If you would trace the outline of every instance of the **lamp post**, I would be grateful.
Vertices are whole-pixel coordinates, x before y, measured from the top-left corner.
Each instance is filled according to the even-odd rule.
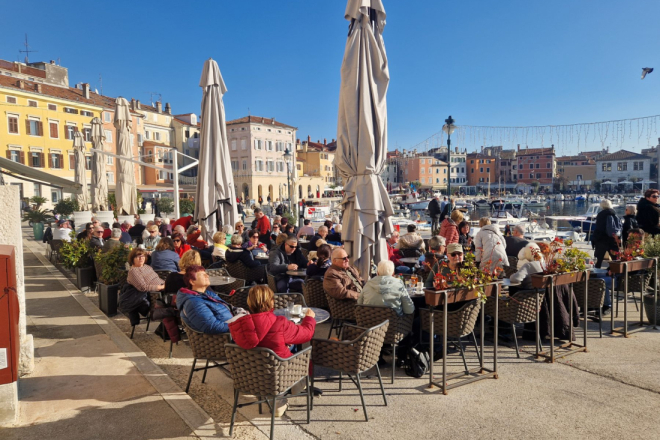
[[[450,115],[445,121],[445,125],[443,125],[442,129],[448,136],[447,143],[448,153],[447,157],[448,165],[448,169],[447,192],[449,197],[451,198],[451,167],[452,169],[451,160],[451,135],[455,129],[454,120]]]
[[[284,152],[283,157],[287,167],[287,185],[288,189],[289,209],[292,214],[294,213],[292,205],[291,183],[292,163],[293,155],[287,147]]]

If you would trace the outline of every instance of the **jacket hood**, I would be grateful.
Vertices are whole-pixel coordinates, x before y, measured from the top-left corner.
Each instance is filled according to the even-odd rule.
[[[225,302],[218,298],[213,293],[208,291],[203,293],[198,292],[187,288],[181,288],[177,294],[177,309],[182,310],[186,301],[198,299],[204,300],[208,300],[214,302],[223,303]]]
[[[491,225],[485,225],[480,229],[498,233],[496,234],[501,235],[501,231],[500,231],[498,226],[490,224]]]
[[[261,341],[265,338],[278,318],[271,312],[265,312],[261,313],[245,315],[228,325],[233,338],[240,346],[247,349],[251,349],[257,347]]]

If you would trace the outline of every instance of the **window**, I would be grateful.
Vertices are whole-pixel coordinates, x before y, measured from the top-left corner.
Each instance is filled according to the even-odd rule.
[[[43,158],[42,160],[43,153],[35,152],[31,152],[30,155],[30,165],[33,167],[38,168],[42,168],[43,166]]]
[[[245,171],[247,170],[247,161],[248,160],[244,159],[242,161],[242,170]]]
[[[274,172],[275,168],[274,167],[274,162],[272,160],[268,160],[267,163],[267,171],[270,172]]]
[[[37,183],[34,183],[34,196],[41,196],[41,185]]]
[[[111,122],[111,113],[109,112],[104,112],[104,121],[108,123]]]
[[[61,159],[61,155],[56,153],[51,153],[50,156],[50,165],[49,163],[50,168],[57,169],[63,168],[63,165]]]
[[[105,141],[111,143],[113,142],[112,131],[110,130],[104,130]]]
[[[77,127],[72,125],[68,125],[68,123],[65,127],[65,139],[70,140],[74,139],[73,138],[73,134],[77,131]]]
[[[153,136],[154,134],[153,139],[157,141],[160,141],[160,134],[159,132],[155,132],[154,131]]]
[[[237,143],[235,139],[231,141],[231,150],[236,151],[237,149]]]
[[[602,166],[602,171],[611,171],[612,169],[612,164],[610,163],[603,163]]]
[[[106,161],[107,165],[114,165],[114,157],[110,156],[106,156]]]
[[[69,154],[69,169],[75,169],[75,155],[73,154]]]
[[[138,134],[138,144],[141,145],[142,145],[143,141],[143,136],[142,134]]]
[[[87,127],[85,128],[83,128],[83,136],[86,142],[91,142],[91,128]]]
[[[106,172],[107,182],[110,184],[114,184],[114,172]]]
[[[36,119],[27,119],[26,122],[26,132],[28,135],[37,136],[43,136],[43,125],[41,121]]]
[[[425,164],[425,159],[421,159],[421,164]]]
[[[8,129],[9,133],[13,134],[17,134],[19,133],[18,128],[18,116],[12,115],[8,115]]]
[[[269,151],[273,151],[273,142],[271,141],[266,141],[266,150]]]
[[[534,174],[532,173],[530,173],[529,176],[532,180],[534,178]]]
[[[539,169],[540,167],[540,163],[536,163],[536,169]]]
[[[487,174],[488,173],[490,173],[490,169],[488,166],[486,169]]]
[[[522,179],[523,178],[523,174],[519,174],[519,179]]]
[[[552,164],[551,163],[547,163],[546,166],[546,168],[552,168]]]
[[[19,163],[23,163],[23,156],[22,158],[23,153],[20,151],[10,150],[9,153],[9,159],[12,161]]]
[[[484,168],[482,167],[480,167],[480,173],[483,173],[484,172]]]
[[[421,183],[424,184],[425,183],[425,179],[423,176],[421,179]]]
[[[256,160],[255,161],[255,171],[259,171],[260,172],[264,170],[264,166],[263,161],[264,160],[258,159]]]
[[[537,179],[540,179],[541,178],[541,174],[539,173],[537,173],[536,176]]]
[[[242,150],[246,150],[247,146],[245,145],[247,144],[246,139],[241,139],[241,148]]]
[[[145,139],[150,139],[150,132],[147,130],[145,130]]]
[[[51,191],[51,199],[53,203],[58,203],[62,198],[62,194],[60,189],[52,188]]]
[[[425,168],[421,168],[421,174],[424,174],[425,172]]]
[[[258,139],[255,139],[254,143],[255,145],[255,150],[262,150],[262,141]]]
[[[548,178],[552,178],[552,173],[547,173],[546,177]]]
[[[91,170],[92,166],[92,163],[91,156],[85,156],[85,166],[86,170]]]
[[[80,113],[81,115],[89,117],[93,117],[93,113],[88,111],[82,111],[81,109]]]
[[[64,107],[64,112],[67,113],[73,114],[77,114],[79,113],[77,109],[72,108],[68,107]]]
[[[37,101],[32,100],[28,100],[28,106],[31,107],[38,107],[38,105]]]
[[[17,102],[17,101],[16,97],[11,96],[7,96],[6,98],[6,102],[12,104],[16,104]]]
[[[627,171],[627,162],[618,162],[617,165],[617,171]]]
[[[59,131],[58,123],[54,121],[50,121],[49,124],[50,133],[50,137],[55,139],[59,137],[58,129]]]

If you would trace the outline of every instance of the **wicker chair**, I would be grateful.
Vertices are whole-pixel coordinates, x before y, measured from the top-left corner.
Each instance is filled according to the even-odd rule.
[[[504,296],[499,298],[498,309],[498,320],[512,325],[511,326],[516,350],[517,357],[520,358],[519,348],[516,331],[516,324],[535,323],[542,304],[545,292],[539,292],[539,298],[538,309],[536,302],[536,290],[522,290],[510,297]],[[485,313],[490,316],[494,316],[495,310],[495,298],[489,297],[485,307]],[[540,348],[543,342],[539,339],[536,343]]]
[[[469,371],[466,361],[462,338],[468,335],[472,335],[472,339],[479,358],[481,357],[473,331],[481,308],[481,303],[477,300],[472,300],[463,305],[460,309],[454,311],[448,312],[448,332],[447,336],[448,340],[456,340],[465,367],[466,373]],[[435,310],[434,317],[434,333],[442,336],[444,328],[444,317],[441,310]],[[421,320],[423,330],[430,334],[430,316],[429,309],[424,308],[419,309]],[[421,342],[421,331],[420,333],[420,344]]]
[[[255,282],[260,283],[264,282],[265,278],[265,274],[266,266],[262,266],[259,268],[249,268],[244,265],[241,261],[231,263],[227,263],[226,268],[230,276],[241,279],[245,280],[246,284],[251,284]]]
[[[587,309],[596,309],[598,314],[599,326],[599,335],[601,339],[603,334],[602,331],[603,324],[602,313],[602,308],[604,303],[606,290],[606,283],[604,279],[592,278],[588,282]],[[574,295],[576,296],[577,302],[581,307],[584,303],[584,283],[574,283],[573,286]],[[586,318],[586,312],[585,314],[585,320]]]
[[[225,351],[231,368],[234,387],[234,401],[231,418],[229,435],[232,436],[237,408],[258,403],[261,411],[261,404],[265,402],[270,406],[271,413],[270,439],[274,439],[274,426],[276,402],[284,398],[306,396],[307,400],[307,423],[310,423],[311,395],[311,387],[309,381],[309,365],[311,353],[311,347],[302,350],[290,357],[285,359],[279,357],[272,350],[265,348],[257,348],[246,350],[228,342],[225,346]],[[258,396],[259,401],[240,404],[238,404],[239,393]],[[306,390],[302,393],[293,395],[288,393],[292,387],[301,382],[305,382]]]
[[[212,289],[217,293],[220,294],[220,293],[229,295],[228,294],[233,290],[237,290],[244,287],[245,285],[245,280],[240,279],[236,279],[235,281],[229,284],[224,285],[220,286],[216,286]]]
[[[504,272],[506,277],[509,278],[514,274],[517,272],[518,258],[516,257],[509,256],[508,259],[509,266],[504,266]]]
[[[632,296],[636,309],[639,310],[636,297],[634,292],[640,292],[641,301],[650,284],[650,282],[653,276],[653,272],[649,270],[650,271],[643,271],[629,274],[628,293]],[[622,298],[624,281],[621,279],[617,288],[616,303],[616,317],[618,317],[619,306],[619,302]]]
[[[418,249],[406,248],[404,248],[399,250],[403,258],[414,258],[419,257],[422,255],[422,251]]]
[[[149,305],[150,307],[148,312],[146,318],[140,318],[140,322],[146,319],[146,323],[147,323],[145,332],[148,332],[154,308],[155,308],[156,301],[161,299],[161,291],[150,291],[146,293],[149,300]],[[130,337],[130,339],[133,339],[135,331],[137,325],[133,325]],[[121,295],[121,290],[120,293]]]
[[[165,281],[171,272],[171,271],[162,270],[158,270],[156,271],[155,271],[161,280]]]
[[[251,286],[237,288],[233,295],[229,295],[228,293],[216,292],[218,296],[229,304],[235,307],[240,307],[246,310],[249,310],[247,300]]]
[[[303,295],[299,293],[292,292],[290,293],[275,293],[274,298],[274,308],[277,309],[286,308],[288,302],[292,302],[296,304],[302,305],[303,307],[307,307],[305,299]]]
[[[330,330],[328,335],[328,339],[332,335],[332,331],[336,330],[337,334],[339,335],[344,322],[356,322],[355,313],[355,306],[357,305],[357,301],[352,299],[336,299],[330,296],[326,293],[326,297],[332,318]]]
[[[303,293],[306,303],[311,307],[322,308],[320,309],[329,310],[329,307],[325,292],[323,288],[323,280],[314,278],[308,278],[305,283],[303,287]]]
[[[278,293],[276,280],[274,276],[268,272],[267,273],[267,282],[268,286],[274,293]]]
[[[414,314],[398,315],[395,310],[387,306],[363,305],[364,304],[355,306],[355,313],[358,326],[368,328],[379,324],[385,321],[389,321],[389,325],[388,330],[385,336],[384,343],[392,346],[392,371],[391,382],[393,385],[395,379],[396,359],[396,348],[401,341],[412,332],[413,320]]]
[[[342,340],[338,341],[326,339],[312,339],[312,362],[314,366],[320,366],[339,371],[339,392],[342,388],[342,376],[345,372],[358,388],[361,399],[365,418],[368,422],[368,416],[361,385],[360,376],[363,372],[375,367],[376,369],[385,406],[388,405],[378,364],[379,357],[389,325],[389,321],[385,321],[377,326],[369,328],[364,328],[351,325],[344,325],[342,333]],[[312,376],[312,387],[314,383],[314,376]]]
[[[310,252],[309,249],[303,248],[301,247],[300,249],[305,258],[308,258],[309,252]]]
[[[207,334],[195,331],[183,323],[183,327],[188,337],[188,339],[194,358],[186,388],[186,393],[188,393],[194,372],[204,370],[204,374],[201,382],[205,384],[206,373],[209,368],[222,367],[228,364],[225,349],[225,344],[231,343],[231,336],[229,332],[218,334]],[[195,368],[198,359],[206,359],[206,363],[205,367],[199,368]],[[209,367],[210,361],[213,361],[214,365]]]
[[[62,248],[63,240],[59,239],[53,239],[48,242],[48,244],[49,248],[50,248],[48,257],[51,262],[54,255],[55,256],[57,257],[56,261],[59,260],[59,253],[61,246]]]

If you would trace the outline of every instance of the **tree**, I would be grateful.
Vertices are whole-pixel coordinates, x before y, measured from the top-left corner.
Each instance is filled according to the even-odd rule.
[[[169,214],[173,212],[174,212],[174,200],[168,197],[164,197],[164,198],[159,199],[158,204],[159,211],[162,213]]]
[[[195,209],[195,202],[188,199],[180,199],[179,201],[180,213],[184,213],[193,214]],[[160,207],[160,203],[159,201],[159,205]]]
[[[36,204],[36,208],[39,209],[41,206],[42,205],[48,201],[46,198],[41,196],[35,195],[30,200],[30,202]]]
[[[77,199],[67,198],[69,199],[62,199],[56,204],[53,211],[64,216],[70,216],[74,212],[79,210],[79,205]]]
[[[602,182],[599,180],[594,180],[593,183],[593,187],[596,192],[600,192],[601,190],[601,186]]]
[[[534,194],[538,193],[539,187],[540,187],[540,183],[537,181],[535,181],[531,183],[531,186]]]

